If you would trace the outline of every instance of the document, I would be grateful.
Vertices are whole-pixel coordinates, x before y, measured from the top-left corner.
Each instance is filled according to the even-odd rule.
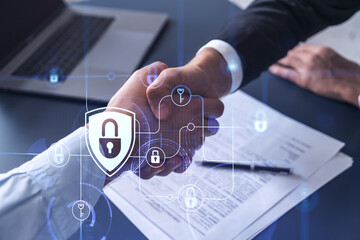
[[[340,152],[299,186],[270,210],[246,229],[238,235],[235,239],[240,240],[246,239],[250,239],[254,237],[259,233],[278,219],[283,215],[290,209],[294,207],[303,200],[305,199],[338,175],[347,169],[352,166],[353,162],[352,158]]]
[[[293,202],[285,204],[281,202],[283,200],[333,158],[345,144],[291,119],[263,104],[240,91],[224,99],[226,108],[224,114],[219,120],[221,128],[215,136],[206,139],[204,146],[198,151],[194,158],[194,162],[184,174],[173,173],[166,177],[155,177],[150,180],[141,180],[132,173],[121,177],[106,188],[105,193],[124,214],[150,239],[232,239],[244,232],[249,238],[272,222],[272,218],[268,217],[266,221],[259,223],[258,221],[280,203],[284,204],[274,215],[279,216],[289,210],[292,206]],[[197,161],[202,159],[232,162],[242,162],[292,167],[296,174],[288,176],[262,172],[252,172],[239,170],[210,168],[199,165]],[[183,206],[182,188],[190,184],[202,189],[196,200],[202,205],[197,211],[189,212]],[[266,131],[257,133],[254,121],[266,121]],[[336,176],[329,174],[321,185]],[[245,232],[250,226],[253,230]]]

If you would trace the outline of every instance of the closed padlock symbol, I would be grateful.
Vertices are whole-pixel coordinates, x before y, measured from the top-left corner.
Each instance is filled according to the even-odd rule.
[[[152,82],[153,82],[158,78],[157,69],[155,68],[153,72],[154,73],[150,73],[153,71],[150,71],[154,68],[150,68],[149,67],[148,72],[146,79],[149,86]]]
[[[188,187],[186,191],[185,200],[185,204],[188,209],[194,209],[197,205],[197,200],[194,187]]]
[[[262,110],[258,110],[255,115],[254,126],[254,127],[256,131],[261,133],[266,131],[268,127],[268,123],[267,121],[265,112]]]
[[[51,83],[57,83],[59,81],[59,77],[56,69],[51,69],[50,71],[50,75],[49,79]]]
[[[121,140],[118,136],[118,126],[117,122],[113,119],[109,118],[104,121],[102,125],[102,138],[99,138],[100,147],[100,151],[103,155],[105,157],[110,159],[114,158],[119,155],[121,148]],[[113,124],[115,128],[114,134],[115,138],[108,138],[106,133],[106,126],[109,122]]]
[[[159,164],[160,162],[160,158],[159,151],[157,150],[153,150],[151,156],[151,163],[154,164]]]
[[[58,144],[55,147],[55,152],[53,156],[53,161],[56,165],[60,165],[64,163],[64,159],[65,159],[62,146]]]

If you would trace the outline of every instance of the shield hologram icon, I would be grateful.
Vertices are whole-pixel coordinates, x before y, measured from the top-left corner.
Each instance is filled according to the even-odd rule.
[[[88,125],[88,134],[86,134],[86,144],[90,154],[94,161],[105,174],[110,177],[112,176],[123,167],[130,156],[133,150],[135,143],[135,113],[132,112],[125,109],[109,107],[107,108],[99,108],[85,113],[85,120]],[[111,110],[105,112],[103,110]]]

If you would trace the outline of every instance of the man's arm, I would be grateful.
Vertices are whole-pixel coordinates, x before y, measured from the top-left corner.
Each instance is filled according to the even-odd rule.
[[[300,41],[304,41],[310,36],[316,33],[330,25],[341,23],[349,18],[360,9],[360,0],[257,0],[249,8],[241,12],[227,23],[223,30],[217,38],[226,42],[233,46],[236,50],[241,60],[243,68],[243,75],[242,86],[258,76],[261,72],[265,70],[273,63],[282,57]]]
[[[44,152],[40,154],[30,161],[15,169],[5,174],[0,174],[0,239],[50,239],[54,238],[61,239],[66,239],[76,232],[82,222],[75,219],[70,208],[67,207],[79,199],[86,200],[93,208],[101,195],[97,192],[89,194],[85,189],[80,197],[80,188],[84,188],[79,182],[84,182],[90,184],[99,189],[104,186],[105,176],[89,157],[82,157],[83,164],[81,167],[79,158],[80,154],[89,155],[85,142],[85,128],[79,128],[75,132],[61,140]],[[69,149],[70,153],[73,154],[66,165],[62,167],[56,167],[50,164],[49,157],[51,157],[56,144],[61,144]],[[80,180],[80,172],[82,172],[82,177]]]
[[[74,218],[70,207],[78,200],[84,200],[93,208],[100,197],[100,191],[88,192],[83,184],[89,184],[100,190],[106,184],[120,175],[123,171],[130,170],[144,179],[148,179],[156,175],[165,176],[172,172],[183,173],[190,165],[192,156],[202,143],[205,137],[215,134],[214,129],[203,131],[199,128],[188,131],[179,131],[189,123],[186,116],[195,122],[200,121],[207,125],[213,126],[216,116],[220,116],[223,111],[223,105],[219,100],[200,98],[195,99],[180,111],[175,113],[168,121],[161,122],[161,130],[159,127],[159,122],[149,108],[146,96],[146,89],[141,80],[146,78],[147,73],[152,69],[158,72],[167,67],[164,63],[156,62],[135,72],[111,99],[108,105],[108,111],[121,108],[134,112],[141,127],[137,129],[137,136],[143,135],[137,142],[141,142],[133,151],[132,155],[122,169],[112,177],[107,177],[93,161],[87,148],[85,139],[91,125],[79,129],[57,143],[66,146],[71,154],[70,160],[65,166],[55,167],[49,161],[56,150],[56,144],[30,161],[15,169],[5,174],[0,174],[0,239],[49,239],[54,238],[67,239],[77,230],[82,222]],[[156,168],[147,163],[145,156],[150,147],[159,146],[158,139],[165,143],[160,147],[165,153],[167,158],[163,165]],[[211,121],[206,117],[204,113],[211,115]],[[160,129],[155,134],[156,129]]]
[[[347,19],[360,9],[360,0],[257,0],[250,7],[229,21],[215,41],[211,41],[201,49],[198,53],[189,63],[182,67],[165,69],[147,90],[147,96],[153,112],[159,111],[159,103],[163,95],[169,95],[174,87],[178,85],[185,85],[189,87],[193,94],[198,94],[210,98],[220,98],[237,89],[255,78],[277,60],[286,55],[287,51],[295,46],[296,44],[328,26],[339,23]],[[172,112],[171,103],[165,99],[160,107],[162,114],[160,118],[164,120],[170,117]]]

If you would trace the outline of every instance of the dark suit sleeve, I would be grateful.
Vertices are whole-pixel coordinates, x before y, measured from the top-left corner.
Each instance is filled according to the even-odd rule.
[[[292,48],[300,41],[304,41],[310,36],[318,32],[328,26],[340,23],[351,17],[354,13],[360,9],[360,0],[261,0],[257,0],[250,7],[241,12],[227,23],[223,30],[217,38],[225,41],[232,45],[238,53],[242,62],[243,68],[243,80],[242,85],[259,76],[259,74],[276,61],[286,55],[287,51]]]

